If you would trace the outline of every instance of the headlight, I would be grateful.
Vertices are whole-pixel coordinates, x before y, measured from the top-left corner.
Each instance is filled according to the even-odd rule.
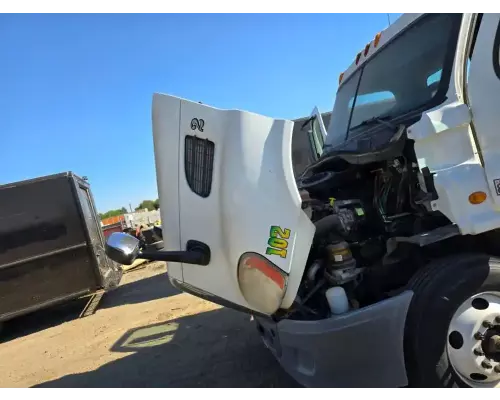
[[[238,266],[238,280],[240,289],[247,302],[255,309],[266,314],[273,314],[281,305],[286,289],[287,278],[286,274],[266,258],[256,253],[245,253],[240,258]]]

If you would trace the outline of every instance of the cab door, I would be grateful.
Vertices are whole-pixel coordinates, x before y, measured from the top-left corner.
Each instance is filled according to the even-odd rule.
[[[222,304],[270,315],[280,308],[288,308],[295,298],[312,242],[314,227],[301,208],[301,200],[294,179],[291,154],[293,121],[278,120],[239,110],[223,110],[168,95],[155,94],[153,100],[153,131],[157,178],[165,250],[185,250],[191,240],[201,242],[210,248],[210,263],[205,266],[182,263],[169,263],[168,270],[171,280],[182,289]]]
[[[485,172],[491,199],[496,210],[500,212],[500,143],[499,124],[500,96],[500,14],[486,14],[482,16],[471,59],[466,91],[473,120],[472,124],[478,145],[479,152]]]
[[[407,129],[408,137],[413,140],[417,160],[432,209],[441,212],[452,222],[458,226],[462,235],[475,235],[500,227],[499,196],[495,190],[495,182],[500,176],[499,162],[500,144],[495,123],[500,96],[500,80],[495,72],[494,45],[499,19],[499,14],[484,14],[481,21],[476,14],[452,14],[453,18],[460,17],[461,22],[456,44],[448,47],[453,53],[453,63],[444,62],[448,72],[444,74],[438,73],[437,79],[441,82],[446,74],[447,91],[445,101],[434,108],[424,112],[420,120]],[[436,76],[434,73],[428,77],[429,90],[434,86]],[[481,193],[488,195],[481,201],[476,203],[472,197]]]

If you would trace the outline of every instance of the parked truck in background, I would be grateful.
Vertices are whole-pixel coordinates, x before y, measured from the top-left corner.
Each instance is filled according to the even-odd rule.
[[[365,46],[341,75],[326,138],[314,161],[296,176],[292,156],[293,122],[236,110],[222,110],[164,94],[154,94],[152,118],[157,177],[165,246],[160,252],[140,251],[135,238],[113,233],[107,243],[108,255],[127,264],[137,257],[169,261],[168,275],[172,283],[186,292],[253,315],[264,342],[288,373],[304,386],[371,387],[498,387],[500,381],[500,137],[498,133],[500,94],[500,14],[405,14]]]

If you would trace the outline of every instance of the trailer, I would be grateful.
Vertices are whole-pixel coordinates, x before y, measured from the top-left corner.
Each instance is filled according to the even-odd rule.
[[[88,301],[80,316],[90,315],[95,311],[102,295],[119,284],[123,273],[121,266],[107,257],[104,251],[105,240],[95,206],[89,183],[71,172],[65,172],[0,186],[0,323],[7,320],[80,297],[87,297]]]

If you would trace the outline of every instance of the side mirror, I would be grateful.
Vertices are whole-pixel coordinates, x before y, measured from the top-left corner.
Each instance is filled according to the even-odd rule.
[[[113,232],[108,238],[106,242],[105,249],[107,256],[117,263],[124,265],[131,265],[135,261],[139,254],[140,247],[140,243],[138,239],[128,234],[121,232]]]
[[[114,232],[107,238],[105,250],[108,257],[119,264],[126,265],[132,265],[137,258],[141,258],[145,260],[154,261],[159,261],[174,262],[198,265],[208,265],[210,262],[210,248],[204,243],[193,240],[188,240],[186,244],[186,251],[169,251],[157,250],[149,251],[140,249],[140,243],[138,239],[126,233],[120,232]]]

